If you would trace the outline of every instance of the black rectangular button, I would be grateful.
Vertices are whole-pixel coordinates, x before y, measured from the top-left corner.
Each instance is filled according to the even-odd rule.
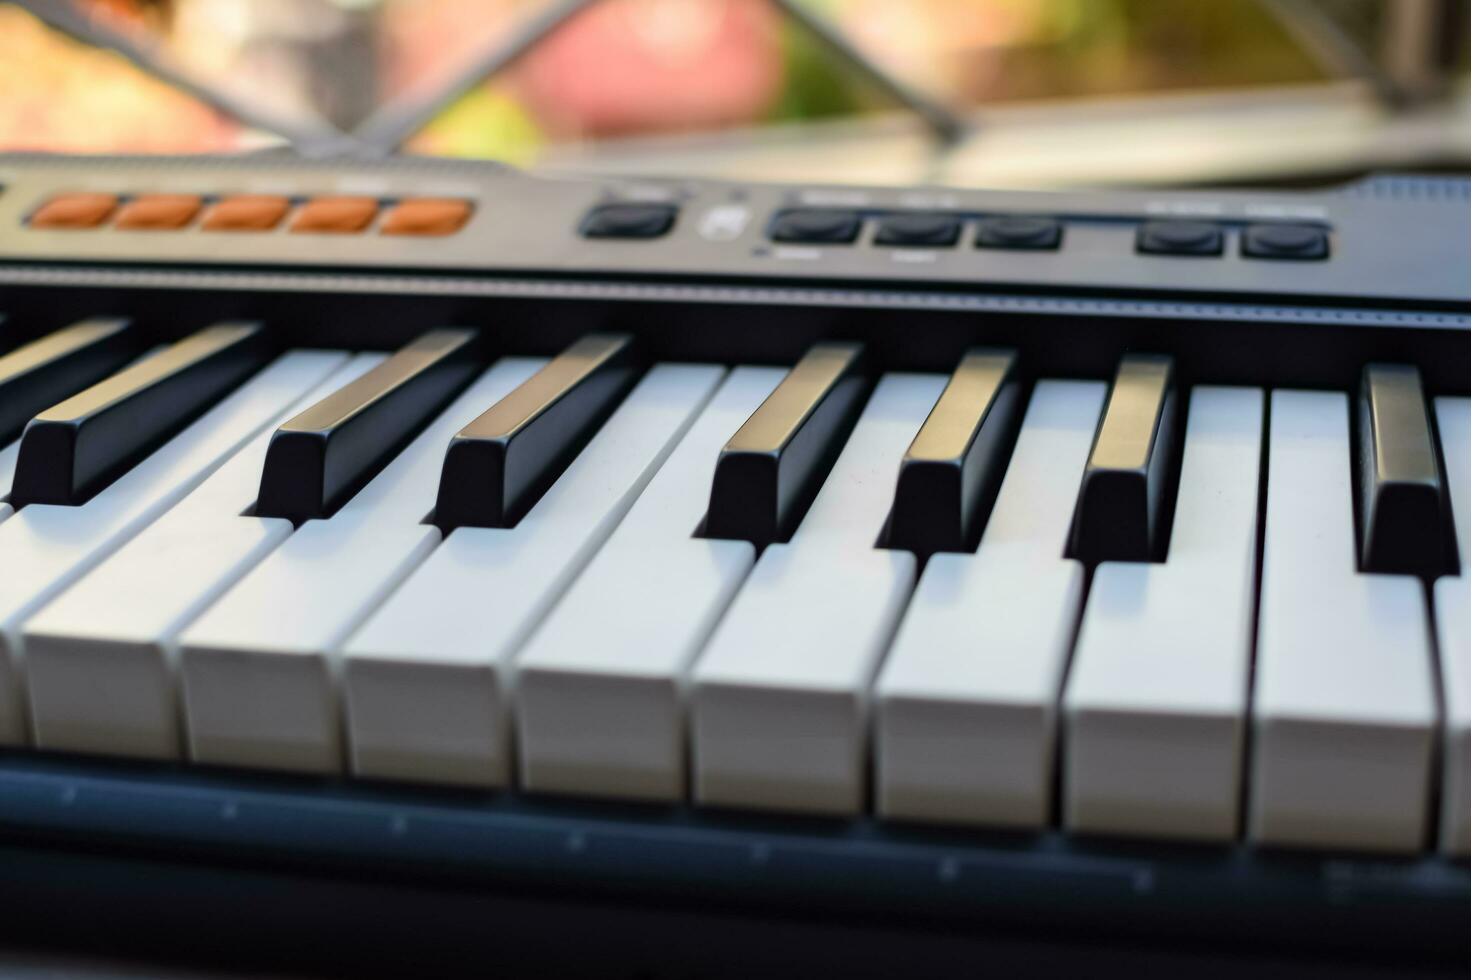
[[[959,239],[961,228],[961,219],[953,214],[910,212],[888,215],[881,219],[874,237],[874,244],[882,246],[920,247],[938,248],[954,246]]]
[[[436,329],[421,336],[370,371],[279,426],[268,447],[255,513],[259,516],[285,518],[297,522],[330,516],[386,465],[476,374],[477,333],[466,329]]]
[[[1370,364],[1364,369],[1359,397],[1358,445],[1362,542],[1361,561],[1364,571],[1434,576],[1447,570],[1450,536],[1443,482],[1433,443],[1419,372],[1413,366],[1398,364]]]
[[[1030,250],[1055,250],[1060,247],[1062,236],[1062,222],[1055,218],[1040,216],[1014,215],[999,215],[981,218],[976,224],[975,247],[985,249]]]
[[[578,341],[454,436],[447,450],[439,487],[434,523],[446,531],[459,526],[510,527],[520,520],[573,459],[621,400],[637,377],[631,336],[618,334],[594,334]]]
[[[125,364],[134,352],[129,343],[129,320],[100,318],[83,321],[26,344],[0,357],[0,446],[11,441],[34,415],[106,377]]]
[[[749,540],[760,546],[788,539],[810,504],[854,422],[868,381],[861,373],[862,345],[829,341],[814,346],[725,445],[717,461],[703,533],[706,537]]]
[[[997,485],[1004,466],[1003,453],[1016,429],[1019,384],[1014,380],[1015,355],[1012,351],[977,349],[966,354],[902,460],[884,546],[926,556],[938,551],[963,551],[973,549],[979,539],[983,516],[980,505]]]
[[[1220,226],[1212,222],[1188,220],[1159,220],[1145,223],[1138,228],[1136,243],[1138,252],[1147,254],[1204,257],[1222,255],[1224,247],[1224,233]]]
[[[1265,223],[1247,226],[1242,234],[1241,245],[1242,255],[1251,258],[1276,260],[1309,261],[1326,259],[1329,253],[1328,232],[1323,228],[1311,225],[1282,223]]]
[[[794,209],[778,213],[771,222],[769,233],[773,241],[785,243],[828,244],[850,244],[856,240],[862,225],[862,217],[857,211],[828,209]]]
[[[1147,561],[1159,558],[1166,529],[1162,525],[1164,491],[1175,455],[1175,401],[1172,358],[1158,355],[1128,355],[1121,361],[1085,470],[1072,531],[1070,554],[1084,561]]]
[[[581,234],[586,238],[611,239],[652,239],[665,235],[673,225],[678,211],[673,205],[649,203],[625,203],[599,206],[586,215],[580,227]]]
[[[234,323],[207,327],[38,414],[27,426],[22,436],[10,500],[18,506],[34,503],[76,505],[85,502],[259,368],[269,355],[264,332],[258,325]]]

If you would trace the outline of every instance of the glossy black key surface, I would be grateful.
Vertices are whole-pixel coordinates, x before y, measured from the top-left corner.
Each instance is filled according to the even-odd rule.
[[[10,501],[17,506],[36,503],[70,505],[82,504],[211,406],[264,364],[270,355],[264,330],[256,324],[228,323],[205,328],[39,413],[23,431]]]
[[[1155,355],[1127,355],[1120,363],[1083,477],[1071,538],[1070,555],[1088,562],[1116,560],[1146,561],[1159,558],[1165,530],[1162,521],[1164,489],[1175,453],[1175,401],[1172,358]]]
[[[1361,562],[1364,571],[1434,576],[1447,570],[1450,538],[1444,484],[1433,444],[1426,404],[1418,370],[1410,365],[1370,364],[1364,369],[1359,397],[1358,453],[1360,486]]]
[[[26,344],[0,357],[0,445],[10,442],[34,415],[106,377],[125,364],[134,352],[129,343],[129,323],[126,319],[100,318],[83,321]]]
[[[308,519],[328,517],[360,489],[457,394],[473,379],[479,366],[476,359],[477,332],[465,329],[437,329],[422,335],[370,371],[289,420],[276,430],[268,447],[255,513],[260,516],[286,518],[298,523]]]
[[[1019,383],[1014,379],[1015,353],[1007,350],[975,349],[965,355],[901,462],[885,546],[926,556],[938,551],[963,551],[972,549],[978,541],[983,517],[980,505],[997,485],[1005,464],[1003,454],[1016,428]]]
[[[706,537],[749,540],[759,546],[788,539],[816,493],[854,421],[868,382],[861,372],[862,344],[826,342],[814,345],[723,448],[717,461],[703,533]]]
[[[551,485],[611,413],[637,377],[631,336],[618,334],[594,334],[578,341],[454,436],[446,452],[433,522],[446,531],[459,526],[506,527],[514,525]]]

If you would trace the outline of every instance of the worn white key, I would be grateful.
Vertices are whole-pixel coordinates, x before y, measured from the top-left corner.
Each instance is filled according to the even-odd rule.
[[[1251,653],[1259,481],[1265,401],[1259,389],[1196,387],[1191,393],[1179,490],[1166,563],[1103,563],[1095,570],[1065,690],[1064,820],[1075,831],[1229,841],[1237,829]]]
[[[508,766],[509,715],[505,705],[514,652],[612,530],[712,392],[724,372],[714,367],[663,365],[649,373],[552,489],[514,529],[459,528],[436,554],[348,644],[347,680],[353,767],[359,773],[391,777],[485,784],[503,783]]]
[[[1438,398],[1435,402],[1436,419],[1456,529],[1461,574],[1443,577],[1435,582],[1435,618],[1438,636],[1445,717],[1439,846],[1444,852],[1457,856],[1471,855],[1471,577],[1467,571],[1471,558],[1471,398]]]
[[[1084,585],[1083,566],[1063,557],[1079,486],[1104,402],[1106,386],[1096,382],[1042,381],[1035,386],[1006,475],[977,553],[936,555],[928,562],[877,684],[876,758],[878,810],[887,817],[928,821],[1037,826],[1049,819],[1058,702]]]
[[[257,495],[264,456],[277,424],[343,386],[384,359],[379,353],[354,356],[284,411],[185,498],[33,617],[24,628],[33,735],[42,748],[150,758],[177,758],[181,753],[177,683],[177,638],[181,630],[291,533],[291,522],[248,515]]]
[[[732,372],[602,549],[518,657],[517,726],[522,785],[530,790],[665,800],[681,799],[685,792],[685,679],[687,670],[756,558],[750,542],[695,538],[708,501],[715,465],[722,447],[775,388],[786,372],[776,368],[740,367]]]
[[[513,529],[459,528],[345,646],[350,760],[355,773],[383,778],[503,786],[510,777],[510,697],[516,652],[608,537],[715,390],[725,371],[710,365],[659,365],[649,371],[555,484]]]
[[[916,564],[912,553],[875,549],[890,505],[901,459],[946,385],[944,376],[891,374],[880,380],[818,496],[789,544],[768,546],[693,668],[690,694],[694,795],[701,803],[825,813],[853,813],[862,808],[865,795],[869,685],[913,585]]]
[[[1425,835],[1437,710],[1422,583],[1412,577],[1359,574],[1355,558],[1348,398],[1335,392],[1273,391],[1271,404],[1266,523],[1255,689],[1252,707],[1254,746],[1249,795],[1248,833],[1264,844],[1397,851],[1418,849]]]
[[[412,443],[330,519],[309,521],[244,577],[180,636],[180,655],[189,755],[198,762],[310,772],[332,772],[342,769],[337,652],[343,642],[440,543],[439,530],[422,522],[433,508],[445,446],[456,431],[533,374],[543,361],[510,357],[496,363],[451,404]]]
[[[342,362],[343,354],[320,351],[301,351],[284,354],[111,485],[81,506],[31,505],[0,524],[0,552],[7,566],[25,572],[0,578],[0,742],[13,744],[27,739],[24,699],[22,626],[34,613],[181,499],[224,460]]]

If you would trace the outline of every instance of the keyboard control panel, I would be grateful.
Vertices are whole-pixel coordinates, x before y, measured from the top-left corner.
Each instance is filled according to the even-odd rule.
[[[1002,192],[937,188],[900,189],[749,184],[689,179],[621,179],[533,175],[498,166],[415,160],[337,164],[280,159],[118,159],[99,162],[0,156],[0,261],[66,268],[97,263],[148,268],[331,270],[339,274],[423,273],[472,277],[621,277],[680,283],[734,280],[905,289],[1105,290],[1113,294],[1438,304],[1471,301],[1471,283],[1450,258],[1464,251],[1460,197],[1353,193],[1354,188],[1288,193],[1241,191]]]

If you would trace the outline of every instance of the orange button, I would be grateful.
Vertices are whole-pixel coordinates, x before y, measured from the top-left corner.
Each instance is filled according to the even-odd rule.
[[[285,216],[291,206],[288,197],[272,195],[236,195],[220,199],[206,215],[202,228],[207,231],[267,231],[276,227]]]
[[[202,206],[201,198],[196,195],[157,194],[140,196],[123,205],[117,216],[116,227],[120,229],[137,230],[176,230],[184,227],[192,221]]]
[[[31,227],[47,229],[85,229],[94,228],[104,223],[118,205],[116,195],[97,193],[72,193],[53,197],[32,214],[29,223]]]
[[[458,199],[418,198],[401,201],[388,212],[380,229],[381,234],[423,236],[446,236],[459,231],[467,221],[471,212],[471,205],[469,201]]]
[[[378,210],[377,200],[369,197],[321,197],[310,200],[302,206],[290,228],[291,232],[324,233],[356,233],[366,229]]]

